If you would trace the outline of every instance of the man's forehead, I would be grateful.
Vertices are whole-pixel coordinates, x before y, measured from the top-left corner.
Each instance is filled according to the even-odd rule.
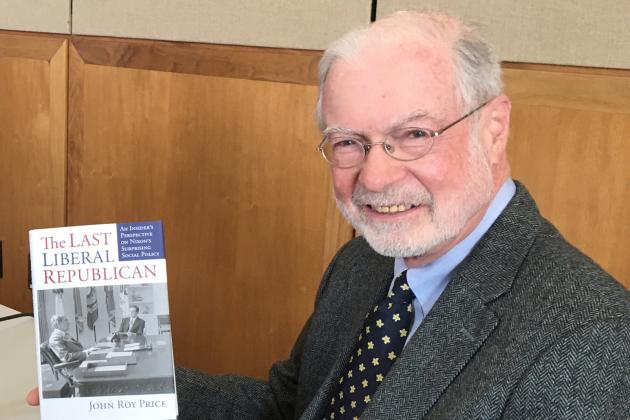
[[[358,119],[368,120],[381,128],[398,124],[400,119],[408,119],[413,113],[415,117],[433,116],[441,117],[446,105],[455,104],[454,79],[454,70],[450,54],[440,48],[414,44],[404,46],[398,49],[374,49],[350,60],[337,60],[331,67],[323,92],[323,114],[328,127],[339,126],[357,129]]]
[[[418,66],[422,65],[426,69],[436,70],[440,73],[448,72],[452,66],[452,49],[444,42],[421,40],[391,40],[387,41],[377,41],[361,48],[346,58],[340,58],[334,61],[331,67],[331,71],[345,67],[366,72],[370,74],[378,73],[379,69],[391,69],[402,62],[414,63]]]

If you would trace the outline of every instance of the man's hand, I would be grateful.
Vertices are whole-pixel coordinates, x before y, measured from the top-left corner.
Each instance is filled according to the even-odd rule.
[[[38,406],[39,404],[39,393],[38,388],[35,388],[28,392],[28,393],[26,397],[26,401],[28,405],[34,406]]]

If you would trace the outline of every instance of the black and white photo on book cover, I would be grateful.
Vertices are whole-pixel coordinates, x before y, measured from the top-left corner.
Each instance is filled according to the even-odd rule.
[[[43,419],[131,418],[172,419],[177,418],[177,407],[164,249],[161,222],[135,222],[32,230],[29,235],[36,328],[41,414]]]

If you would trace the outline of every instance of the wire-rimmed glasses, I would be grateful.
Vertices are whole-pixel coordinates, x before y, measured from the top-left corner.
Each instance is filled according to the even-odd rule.
[[[465,119],[486,105],[489,101],[482,104],[455,121],[438,130],[416,127],[404,127],[395,129],[385,136],[384,140],[380,142],[370,142],[362,135],[344,130],[334,131],[326,134],[316,149],[331,166],[342,168],[350,168],[361,164],[373,146],[382,145],[385,152],[393,158],[402,161],[411,161],[421,158],[431,150],[435,138]]]

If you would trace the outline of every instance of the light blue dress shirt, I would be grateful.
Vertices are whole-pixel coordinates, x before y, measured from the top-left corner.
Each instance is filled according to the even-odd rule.
[[[403,258],[396,258],[394,268],[394,278],[404,271],[408,269],[407,276],[408,283],[415,296],[413,302],[415,314],[413,323],[407,341],[411,338],[448,284],[450,279],[450,274],[463,260],[467,256],[474,246],[488,230],[504,209],[515,194],[516,186],[510,177],[502,186],[491,203],[481,221],[471,233],[445,254],[429,264],[409,269],[406,265]]]

